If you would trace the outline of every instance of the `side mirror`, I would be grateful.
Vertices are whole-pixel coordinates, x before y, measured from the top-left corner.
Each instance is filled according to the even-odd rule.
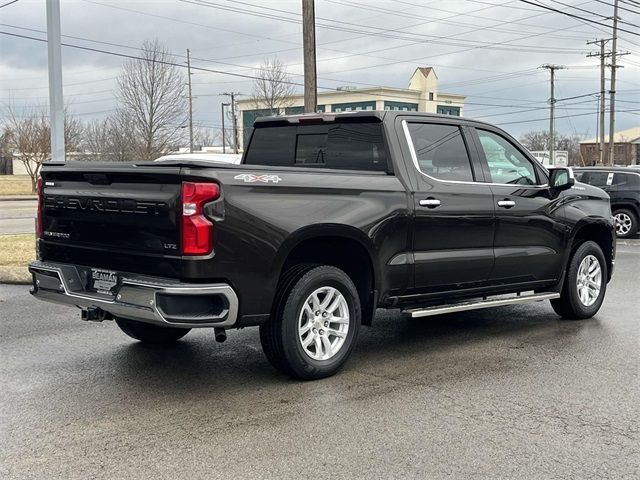
[[[571,188],[575,183],[575,178],[571,167],[558,167],[550,170],[550,176],[549,181],[550,187],[559,190],[565,190]]]

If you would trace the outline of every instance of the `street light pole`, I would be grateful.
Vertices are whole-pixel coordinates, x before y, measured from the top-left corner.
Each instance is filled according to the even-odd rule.
[[[48,57],[49,92],[50,115],[51,159],[55,161],[65,162],[64,116],[63,87],[62,83],[61,50],[60,5],[58,0],[47,0],[46,5],[47,29]]]
[[[237,121],[235,111],[235,97],[238,95],[242,95],[238,92],[226,92],[221,94],[230,97],[230,103],[232,114],[233,129],[233,133],[234,153],[237,154],[238,152],[238,140]]]
[[[193,153],[194,148],[193,131],[193,120],[192,97],[191,72],[190,59],[190,51],[191,50],[187,49],[187,57],[188,89],[189,111],[189,143],[190,153]]]
[[[222,102],[221,104],[221,108],[222,130],[222,140],[223,154],[226,153],[226,142],[225,135],[226,137],[225,124],[225,106],[227,106],[230,104]]]

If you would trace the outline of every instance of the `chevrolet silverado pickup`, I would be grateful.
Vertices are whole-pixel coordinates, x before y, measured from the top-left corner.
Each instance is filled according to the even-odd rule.
[[[83,320],[113,320],[127,335],[142,342],[166,343],[178,340],[194,328],[212,327],[217,341],[224,341],[228,329],[258,326],[265,356],[277,369],[302,380],[331,376],[345,363],[355,344],[361,325],[371,325],[377,308],[398,309],[411,318],[548,299],[561,318],[586,319],[598,312],[613,271],[615,252],[615,227],[607,193],[596,187],[575,182],[571,168],[544,169],[515,139],[493,125],[457,117],[407,112],[362,111],[262,118],[255,123],[240,165],[200,161],[196,158],[130,164],[70,162],[43,166],[39,188],[38,229],[38,260],[30,265],[35,298],[79,307]]]

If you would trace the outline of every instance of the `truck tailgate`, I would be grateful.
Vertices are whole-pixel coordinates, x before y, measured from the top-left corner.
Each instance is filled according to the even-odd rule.
[[[156,255],[179,254],[179,215],[181,187],[180,168],[175,166],[151,167],[114,164],[102,169],[98,166],[88,168],[48,167],[42,174],[43,199],[42,204],[42,238],[45,243],[56,244],[58,252],[70,253],[76,248],[88,248],[101,251],[104,256],[112,252],[134,252],[138,254]]]

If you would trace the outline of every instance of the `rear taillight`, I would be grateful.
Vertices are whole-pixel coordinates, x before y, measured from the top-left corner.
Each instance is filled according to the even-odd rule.
[[[182,182],[182,212],[181,235],[181,249],[183,255],[207,255],[212,252],[213,248],[214,238],[213,223],[203,215],[203,206],[209,202],[218,199],[220,195],[220,190],[218,185],[214,183],[204,183]]]
[[[43,234],[43,204],[44,200],[43,197],[43,186],[42,177],[37,179],[36,189],[38,197],[38,201],[36,223],[36,234],[38,238],[42,238]]]

